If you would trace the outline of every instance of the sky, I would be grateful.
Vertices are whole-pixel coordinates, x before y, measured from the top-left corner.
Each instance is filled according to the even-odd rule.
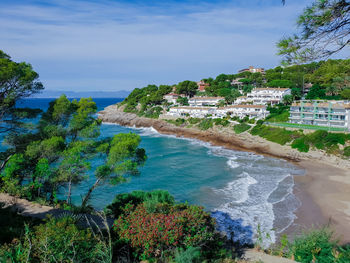
[[[161,0],[157,1],[143,0],[91,0],[87,1],[77,0],[0,0],[0,49],[8,54],[16,61],[23,61],[31,63],[47,90],[92,91],[109,91],[130,90],[143,87],[149,84],[175,84],[184,80],[197,81],[204,78],[216,76],[221,73],[232,74],[250,65],[267,68],[278,66],[281,60],[277,55],[276,43],[283,37],[296,32],[296,18],[312,0],[288,0],[284,7],[279,0],[218,0],[214,1],[204,0]]]

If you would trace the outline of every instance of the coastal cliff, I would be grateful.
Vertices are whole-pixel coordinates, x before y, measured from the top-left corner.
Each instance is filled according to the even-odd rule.
[[[294,176],[296,184],[294,191],[301,200],[303,205],[297,212],[297,220],[291,232],[295,231],[295,226],[310,227],[316,225],[322,225],[330,222],[335,231],[343,242],[350,242],[350,230],[348,227],[350,224],[350,161],[326,153],[322,151],[311,150],[307,153],[303,153],[296,150],[287,145],[281,145],[266,140],[258,136],[254,136],[247,132],[236,134],[231,127],[225,128],[221,128],[215,127],[205,131],[194,128],[176,126],[161,119],[153,119],[140,117],[132,113],[126,113],[122,111],[122,107],[118,108],[116,104],[107,107],[99,113],[99,119],[106,123],[114,123],[124,126],[140,128],[151,127],[162,134],[175,135],[179,137],[192,138],[211,143],[212,145],[221,146],[229,149],[252,152],[273,157],[280,158],[290,161],[305,169],[305,176]]]

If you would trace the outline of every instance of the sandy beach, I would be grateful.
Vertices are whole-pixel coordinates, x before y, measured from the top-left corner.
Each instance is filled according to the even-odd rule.
[[[104,122],[120,124],[124,126],[145,127],[152,127],[162,134],[172,134],[180,137],[193,138],[208,142],[214,145],[221,146],[230,149],[253,152],[259,154],[284,159],[290,161],[306,170],[305,176],[294,176],[295,182],[295,187],[294,192],[302,203],[301,207],[297,210],[296,214],[297,218],[292,226],[286,230],[287,234],[300,232],[304,229],[308,229],[313,226],[321,226],[329,223],[331,227],[335,232],[337,237],[344,243],[350,242],[350,161],[342,159],[338,157],[329,155],[324,152],[311,150],[307,153],[302,153],[285,145],[283,146],[266,140],[260,137],[252,135],[246,132],[238,135],[230,128],[214,128],[206,131],[202,131],[194,128],[179,127],[168,123],[160,119],[151,119],[140,117],[131,113],[124,113],[114,105],[108,107],[103,111],[99,113],[99,118]]]

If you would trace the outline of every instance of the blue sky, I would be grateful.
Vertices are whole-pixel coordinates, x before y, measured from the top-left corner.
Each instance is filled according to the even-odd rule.
[[[96,91],[106,91],[129,90],[149,84],[173,84],[186,79],[197,80],[222,73],[235,73],[240,69],[250,65],[268,68],[278,65],[281,59],[276,54],[275,44],[282,37],[296,31],[295,20],[306,5],[310,4],[313,0],[287,0],[287,4],[283,7],[280,0],[251,0],[213,1],[165,0],[161,1],[139,0],[124,1],[98,0],[94,1],[66,0],[35,1],[29,0],[0,0],[0,48],[10,55],[14,60],[30,62],[39,75],[47,90]]]

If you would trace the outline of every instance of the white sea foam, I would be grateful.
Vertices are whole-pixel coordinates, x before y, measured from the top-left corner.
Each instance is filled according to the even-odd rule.
[[[219,230],[229,233],[231,231],[235,232],[233,238],[243,243],[249,243],[256,240],[256,232],[259,225],[263,234],[265,235],[263,245],[266,247],[275,242],[276,235],[285,229],[291,224],[295,218],[294,212],[300,204],[300,203],[293,194],[293,188],[294,184],[293,180],[288,181],[287,178],[292,178],[290,173],[294,172],[292,167],[286,162],[276,159],[266,157],[252,153],[243,152],[231,150],[218,146],[214,146],[207,142],[204,142],[197,139],[178,137],[174,135],[166,135],[158,133],[153,127],[147,128],[140,128],[132,127],[132,129],[138,130],[142,136],[157,137],[167,137],[185,140],[194,145],[204,147],[208,149],[208,154],[227,158],[227,164],[235,178],[221,189],[212,189],[221,203],[215,210],[213,214],[217,219]],[[242,174],[236,175],[237,171],[243,170]],[[265,237],[268,232],[270,238]],[[277,228],[275,228],[275,223],[278,223]]]

